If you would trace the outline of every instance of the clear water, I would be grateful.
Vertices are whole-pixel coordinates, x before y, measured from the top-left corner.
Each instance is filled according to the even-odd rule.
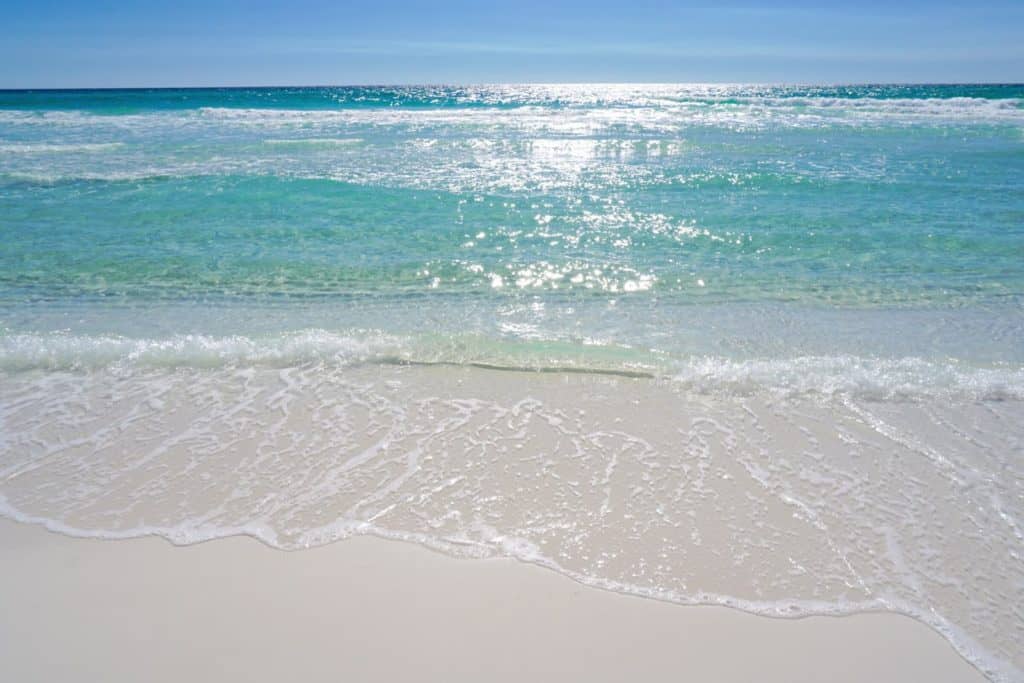
[[[785,359],[795,356],[908,357],[976,365],[1006,364],[1007,390],[1016,393],[1024,350],[1021,308],[1024,277],[1024,86],[884,86],[810,88],[709,86],[475,87],[0,92],[0,323],[7,334],[0,363],[25,364],[22,335],[71,334],[79,343],[55,342],[70,364],[85,362],[97,338],[166,339],[179,335],[244,336],[272,347],[297,330],[400,343],[381,352],[417,359],[638,368],[663,374],[696,358]]]
[[[87,533],[161,533],[179,541],[245,530],[283,548],[329,541],[361,528],[450,547],[449,539],[553,566],[590,583],[682,601],[726,602],[778,614],[892,608],[928,621],[995,679],[1020,676],[1022,561],[1022,411],[1024,378],[1024,85],[790,87],[602,85],[0,92],[0,267],[1,491],[7,513]],[[594,458],[586,477],[602,494],[573,514],[554,493],[512,489],[472,458],[434,471],[419,459],[435,401],[452,415],[443,453],[497,447],[479,439],[479,420],[513,410],[511,398],[407,389],[398,400],[388,382],[409,383],[407,362],[653,377],[649,395],[674,405],[647,434],[639,416],[606,439],[600,425],[577,424],[577,440]],[[657,490],[655,472],[694,455],[697,442],[717,458],[710,490],[747,475],[766,508],[741,514],[730,531],[697,525],[702,543],[677,539],[654,548],[625,533],[573,545],[586,521],[609,508],[615,462],[630,448],[655,454],[625,492],[634,518],[655,526],[703,500],[705,469],[690,498]],[[790,559],[821,581],[803,585],[794,567],[760,566],[732,582],[754,587],[744,596],[688,574],[685,561],[716,537],[730,540],[700,562],[777,555],[781,547],[754,544],[763,512],[780,500],[811,521],[803,530],[776,528],[777,537],[818,538],[824,555]],[[186,473],[218,457],[234,469],[218,473],[230,505],[211,507]],[[154,434],[183,445],[193,466],[162,452],[123,462],[129,433],[140,444]],[[270,416],[281,394],[323,437],[278,432]],[[551,512],[547,521],[494,522],[499,493]],[[183,431],[179,422],[199,404],[225,429]],[[239,493],[262,487],[290,492],[273,511]],[[335,424],[313,410],[318,401],[363,415]],[[449,491],[435,509],[397,513],[435,489]],[[317,488],[292,487],[299,463],[321,473]],[[324,520],[325,502],[344,493],[362,500]],[[961,561],[969,551],[995,567],[991,581]],[[570,409],[553,397],[537,435]],[[448,484],[453,468],[475,473],[478,488]],[[251,461],[240,444],[261,429],[267,438]],[[351,455],[353,446],[386,431],[385,446]],[[265,456],[290,472],[267,484]],[[714,436],[692,421],[697,412],[720,427]],[[842,462],[843,449],[872,455],[866,461]],[[562,544],[558,555],[538,550],[543,541]],[[635,564],[592,561],[600,552]],[[737,513],[719,503],[707,518]],[[797,467],[792,453],[816,455]],[[675,413],[686,443],[670,428]],[[539,435],[536,448],[559,449]],[[961,545],[942,540],[953,528]]]

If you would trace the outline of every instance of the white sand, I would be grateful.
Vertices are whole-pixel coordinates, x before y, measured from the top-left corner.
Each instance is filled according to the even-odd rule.
[[[983,681],[940,635],[910,618],[892,614],[776,620],[719,607],[685,607],[588,588],[555,573],[511,560],[460,560],[413,545],[365,537],[300,552],[277,551],[245,537],[177,548],[157,538],[116,541],[72,539],[31,526],[1,521],[0,605],[0,681],[324,681],[481,680],[932,681]]]

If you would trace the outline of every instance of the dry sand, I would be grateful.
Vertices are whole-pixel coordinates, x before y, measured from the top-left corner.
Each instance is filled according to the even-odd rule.
[[[69,538],[32,526],[0,520],[0,605],[0,681],[347,681],[466,680],[949,681],[984,680],[940,635],[910,618],[889,613],[776,620],[721,607],[684,607],[585,587],[551,571],[510,560],[457,560],[412,544],[362,537],[296,553],[274,550],[248,538],[231,538],[180,548],[156,538],[108,541]]]

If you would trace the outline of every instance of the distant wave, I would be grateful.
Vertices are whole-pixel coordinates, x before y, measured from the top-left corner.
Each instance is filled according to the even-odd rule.
[[[673,130],[691,126],[775,125],[798,128],[830,126],[894,125],[923,123],[1004,122],[1024,122],[1023,99],[944,98],[908,99],[773,98],[768,97],[719,100],[687,100],[638,103],[634,101],[602,108],[582,105],[569,109],[544,106],[540,103],[527,103],[515,108],[460,108],[456,107],[322,110],[204,107],[197,110],[203,118],[251,126],[274,126],[316,123],[395,125],[416,123],[485,125],[518,121],[534,125],[557,125],[563,121],[580,121],[582,116],[591,125],[635,125],[650,129]]]
[[[603,128],[625,125],[653,130],[672,131],[697,126],[723,126],[813,128],[832,126],[872,126],[920,124],[1017,123],[1024,121],[1024,97],[998,99],[973,97],[891,98],[860,97],[745,95],[724,96],[692,95],[675,96],[641,92],[603,97],[579,96],[568,102],[525,96],[510,106],[506,103],[477,103],[473,106],[425,103],[416,107],[354,106],[304,108],[300,106],[260,107],[237,105],[102,113],[89,110],[56,110],[0,109],[0,124],[13,126],[142,129],[160,125],[174,128],[230,125],[276,129],[302,126],[446,124],[489,125],[513,122],[533,128],[544,126],[560,131],[566,122]],[[341,139],[334,134],[316,135],[316,140]]]
[[[109,143],[71,143],[67,144],[47,143],[0,143],[0,153],[12,153],[35,154],[83,152],[93,152],[114,150],[123,147],[124,143],[116,142]]]
[[[90,182],[113,183],[195,178],[220,176],[224,175],[211,170],[192,173],[187,170],[141,168],[132,170],[90,171],[59,172],[27,171],[0,172],[0,179],[5,179],[19,183],[44,186],[78,182]]]
[[[363,141],[359,138],[297,138],[293,139],[265,139],[264,143],[269,145],[284,146],[310,146],[314,147],[321,146],[327,147],[357,144]]]

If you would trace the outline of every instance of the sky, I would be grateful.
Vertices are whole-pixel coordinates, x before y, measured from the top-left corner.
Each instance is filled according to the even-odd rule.
[[[875,2],[728,2],[568,1],[414,2],[410,0],[265,2],[260,0],[99,1],[77,0],[0,1],[0,88],[111,87],[546,82],[763,82],[806,83],[921,82],[1024,82],[1024,0],[963,2]]]

